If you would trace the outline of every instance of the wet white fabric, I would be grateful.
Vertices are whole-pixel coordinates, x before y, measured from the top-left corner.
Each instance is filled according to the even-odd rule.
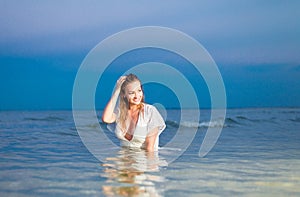
[[[158,135],[156,141],[155,140],[154,150],[158,149],[159,140],[159,136],[166,126],[164,121],[162,117],[158,111],[154,106],[148,104],[144,104],[144,112],[139,114],[139,115],[136,127],[133,134],[133,139],[129,140],[124,137],[124,133],[121,128],[119,124],[117,123],[115,130],[115,132],[116,136],[120,139],[121,145],[122,146],[124,146],[132,148],[145,148],[145,140],[148,135],[150,135],[153,130],[153,129],[158,128]]]

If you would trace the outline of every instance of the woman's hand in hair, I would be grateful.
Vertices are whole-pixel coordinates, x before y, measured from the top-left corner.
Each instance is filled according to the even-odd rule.
[[[125,80],[126,80],[126,76],[121,76],[117,81],[115,89],[115,91],[118,95],[120,93],[121,87]]]

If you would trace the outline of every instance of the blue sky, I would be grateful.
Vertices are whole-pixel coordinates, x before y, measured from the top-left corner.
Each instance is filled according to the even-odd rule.
[[[194,38],[202,44],[212,56],[219,68],[223,78],[226,90],[228,107],[300,107],[300,101],[300,21],[300,1],[187,1],[56,1],[30,1],[0,0],[0,110],[65,109],[71,109],[72,103],[72,91],[74,79],[81,63],[90,50],[107,37],[125,29],[141,26],[155,25],[173,28],[183,32]],[[118,69],[112,69],[105,86],[107,89],[97,91],[96,106],[102,108],[111,93],[113,80],[118,76]],[[198,96],[203,95],[203,107],[209,107],[209,99],[205,88],[197,92]],[[176,98],[172,102],[164,101],[170,107],[177,105]],[[148,94],[148,102],[156,102],[153,95]],[[157,52],[152,52],[151,56],[160,57]],[[166,101],[160,93],[156,96]],[[152,92],[153,87],[148,87],[148,92]],[[191,72],[190,79],[196,81]],[[163,59],[157,58],[161,61],[168,61]]]

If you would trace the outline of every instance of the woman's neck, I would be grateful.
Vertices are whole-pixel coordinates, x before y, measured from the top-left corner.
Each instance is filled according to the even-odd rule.
[[[141,103],[139,104],[130,104],[129,107],[128,111],[133,111],[131,112],[139,111],[142,107],[143,104]]]
[[[134,112],[136,111],[139,110],[139,106],[137,105],[130,105],[129,110],[127,111]]]

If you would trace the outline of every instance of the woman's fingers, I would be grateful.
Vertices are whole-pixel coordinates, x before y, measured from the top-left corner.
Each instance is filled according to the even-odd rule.
[[[116,87],[115,91],[119,94],[120,90],[122,85],[126,79],[126,76],[122,76],[117,80]]]
[[[117,84],[119,86],[121,86],[124,82],[126,80],[126,76],[122,76],[118,79]]]

